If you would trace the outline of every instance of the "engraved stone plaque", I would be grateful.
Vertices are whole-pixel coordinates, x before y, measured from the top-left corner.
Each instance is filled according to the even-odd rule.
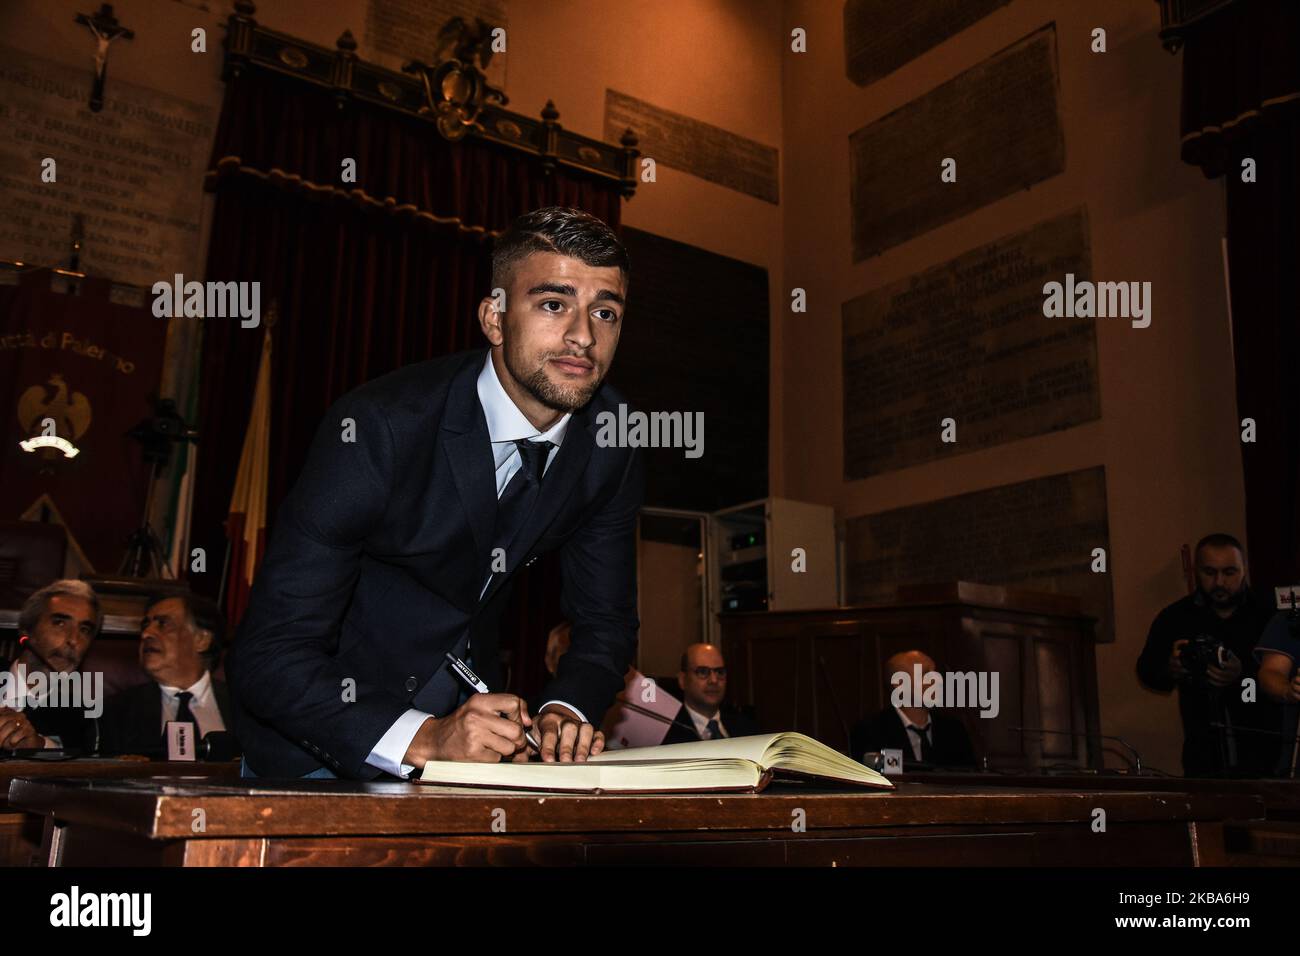
[[[846,523],[846,602],[852,604],[891,600],[897,585],[966,581],[1079,596],[1085,613],[1098,618],[1098,641],[1113,640],[1113,607],[1109,573],[1092,573],[1092,548],[1109,548],[1104,467],[1093,467],[849,519]]]
[[[906,4],[893,0],[846,0],[843,10],[846,76],[852,82],[863,87],[891,73],[911,60],[965,29],[994,10],[1006,5],[1011,0],[910,0]]]
[[[1055,27],[1053,23],[930,92],[851,134],[849,138],[852,248],[853,261],[857,262],[1063,171],[1065,148],[1058,106],[1058,83]],[[956,182],[941,181],[943,160],[956,160]]]
[[[177,273],[197,275],[203,175],[213,135],[212,109],[115,78],[109,83],[103,111],[92,114],[87,105],[93,76],[89,68],[74,68],[11,48],[0,47],[0,209],[0,256],[46,266],[65,264],[70,251],[74,215],[84,215],[84,242],[80,263],[82,271],[137,285],[148,285]],[[54,159],[55,182],[42,181],[44,159]]]
[[[846,481],[1076,425],[1101,417],[1094,320],[1090,318],[1048,318],[1043,315],[1043,284],[1072,271],[1077,277],[1091,274],[1086,211],[1077,209],[846,302],[842,307],[843,433]],[[942,421],[954,419],[956,442],[943,442]]]
[[[657,163],[687,172],[706,180],[775,204],[779,201],[778,150],[728,131],[609,89],[606,93],[604,137],[615,144],[629,127],[637,134],[640,153],[653,158]]]

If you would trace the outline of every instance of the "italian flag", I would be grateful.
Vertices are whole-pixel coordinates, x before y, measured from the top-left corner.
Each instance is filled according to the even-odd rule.
[[[272,342],[269,326],[264,335],[253,401],[226,524],[226,531],[230,546],[230,561],[225,593],[225,612],[229,628],[233,629],[239,622],[247,606],[255,572],[264,555],[266,527],[266,502],[269,462],[270,416],[270,389]]]

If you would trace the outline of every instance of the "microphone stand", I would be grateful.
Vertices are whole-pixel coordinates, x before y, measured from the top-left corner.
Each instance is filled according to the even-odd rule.
[[[643,708],[628,701],[625,700],[621,701],[616,701],[615,706],[621,706],[650,717],[661,722],[669,724],[689,731],[693,734],[697,734],[695,727],[672,718],[668,718],[653,711]]]
[[[1054,734],[1087,739],[1094,736],[1102,740],[1109,740],[1117,742],[1127,749],[1134,756],[1133,767],[1135,775],[1143,775],[1143,771],[1140,753],[1121,737],[1114,735],[1097,734],[1093,735],[1068,731],[1060,731],[1037,728],[1012,727],[1011,730],[1024,734],[1027,733]]]

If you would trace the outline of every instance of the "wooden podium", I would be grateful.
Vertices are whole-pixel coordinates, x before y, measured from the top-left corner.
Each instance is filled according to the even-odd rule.
[[[798,730],[847,753],[850,727],[860,719],[878,713],[888,702],[889,680],[884,661],[897,652],[918,648],[933,658],[939,671],[997,672],[1000,708],[996,717],[981,718],[976,708],[948,711],[963,720],[985,769],[1024,770],[1066,766],[1102,768],[1094,644],[1094,619],[1082,614],[1074,597],[960,582],[950,584],[901,588],[891,604],[782,612],[719,614],[721,641],[729,672],[729,695],[734,704],[752,708],[763,730]]]

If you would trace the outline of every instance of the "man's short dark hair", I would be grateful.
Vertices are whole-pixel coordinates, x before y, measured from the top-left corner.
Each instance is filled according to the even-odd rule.
[[[188,625],[197,630],[207,630],[213,636],[208,649],[203,655],[208,669],[213,671],[220,663],[225,627],[225,619],[216,603],[207,597],[180,588],[160,590],[150,595],[145,606],[145,613],[160,602],[173,598],[180,599],[184,605]]]
[[[516,264],[531,254],[551,252],[577,259],[592,267],[619,267],[626,285],[630,274],[630,261],[626,250],[611,228],[599,218],[576,208],[551,206],[542,208],[518,217],[495,241],[491,257],[492,269],[491,281],[493,288],[509,290]]]
[[[1210,533],[1199,540],[1193,554],[1194,560],[1198,560],[1202,549],[1206,547],[1224,548],[1229,547],[1235,548],[1245,558],[1245,551],[1241,543],[1235,536],[1225,533]]]

